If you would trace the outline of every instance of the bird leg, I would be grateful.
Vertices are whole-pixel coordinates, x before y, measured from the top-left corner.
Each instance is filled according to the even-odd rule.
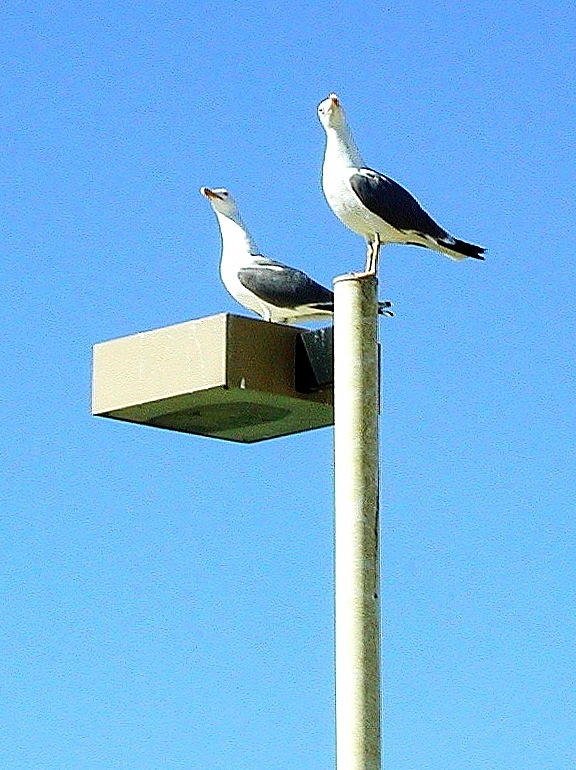
[[[268,322],[272,322],[271,313],[270,309],[264,305],[260,303],[260,311],[255,311],[260,314],[264,321]]]
[[[354,273],[355,277],[360,278],[364,278],[378,275],[377,274],[379,253],[380,252],[381,242],[378,234],[375,234],[373,238],[367,241],[367,257],[365,271],[361,273]]]
[[[366,274],[371,275],[376,275],[377,273],[379,253],[381,244],[379,234],[375,234],[373,238],[368,241],[366,270]]]

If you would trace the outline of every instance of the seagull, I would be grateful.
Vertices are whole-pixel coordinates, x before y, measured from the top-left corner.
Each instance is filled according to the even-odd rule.
[[[203,186],[200,191],[209,201],[218,219],[222,238],[222,253],[220,267],[221,278],[226,288],[235,300],[267,321],[287,324],[325,320],[333,315],[333,292],[318,283],[300,270],[263,256],[244,224],[233,196],[224,188],[211,189]],[[389,302],[382,302],[378,310],[384,314],[392,315]]]
[[[338,218],[348,227],[365,238],[367,242],[367,259],[365,275],[376,275],[381,244],[397,243],[426,247],[440,252],[455,260],[462,260],[468,257],[483,259],[484,248],[457,239],[437,224],[408,191],[390,177],[366,167],[355,143],[337,94],[332,94],[318,105],[318,114],[327,136],[322,178],[323,190],[328,203]]]

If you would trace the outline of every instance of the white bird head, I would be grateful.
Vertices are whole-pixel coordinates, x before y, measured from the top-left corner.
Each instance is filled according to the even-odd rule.
[[[336,94],[332,93],[318,105],[318,114],[320,121],[325,128],[337,128],[345,123],[345,116],[338,97]]]
[[[215,188],[201,187],[199,192],[209,200],[218,220],[224,242],[236,244],[240,243],[249,253],[254,255],[259,254],[258,246],[248,231],[244,223],[235,200],[226,188]],[[229,235],[233,234],[232,239]]]
[[[211,189],[207,187],[201,187],[200,191],[209,201],[215,211],[228,217],[235,220],[239,218],[239,213],[237,205],[233,197],[228,190],[221,188]]]

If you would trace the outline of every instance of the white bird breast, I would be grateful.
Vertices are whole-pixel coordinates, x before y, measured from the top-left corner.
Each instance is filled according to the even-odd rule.
[[[261,315],[265,312],[266,307],[265,303],[260,302],[256,296],[242,285],[238,278],[238,267],[230,261],[223,259],[221,263],[220,271],[222,280],[226,288],[233,298],[245,307]]]
[[[323,189],[327,200],[337,217],[351,230],[367,238],[371,237],[378,232],[381,242],[386,243],[403,242],[406,237],[379,217],[371,212],[361,203],[349,182],[350,176],[333,175],[324,173],[323,178]],[[351,173],[356,173],[356,169],[352,169]]]

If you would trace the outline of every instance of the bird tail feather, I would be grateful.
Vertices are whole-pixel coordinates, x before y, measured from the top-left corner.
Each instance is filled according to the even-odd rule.
[[[457,239],[453,239],[453,242],[444,244],[442,239],[438,239],[440,244],[459,254],[466,257],[470,257],[482,260],[484,260],[483,252],[485,252],[485,248],[473,244]]]

